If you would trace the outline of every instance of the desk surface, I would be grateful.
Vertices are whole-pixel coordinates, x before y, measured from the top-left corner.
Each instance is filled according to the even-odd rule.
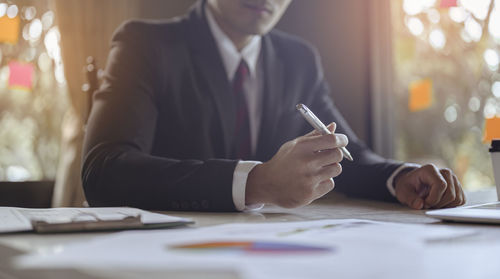
[[[285,209],[269,206],[257,212],[235,213],[203,213],[181,212],[165,212],[168,214],[191,218],[196,221],[196,226],[204,226],[229,223],[274,222],[311,220],[318,219],[339,219],[352,218],[394,222],[426,224],[441,223],[437,219],[426,217],[424,211],[412,210],[398,204],[385,203],[373,201],[350,199],[340,195],[332,195],[303,208],[295,209]],[[50,251],[63,248],[68,244],[87,241],[98,236],[109,234],[105,233],[68,234],[50,235],[37,235],[32,233],[0,235],[0,278],[140,278],[144,278],[144,272],[135,273],[131,270],[124,273],[116,271],[98,271],[54,270],[33,271],[16,270],[12,267],[7,259],[23,253]],[[431,245],[439,253],[446,253],[448,249],[454,249],[449,251],[461,251],[465,257],[472,257],[470,261],[464,258],[464,264],[472,261],[475,265],[465,270],[463,278],[471,276],[471,272],[477,269],[484,271],[472,274],[474,278],[491,278],[490,275],[500,276],[500,265],[490,266],[485,270],[477,260],[477,251],[474,247],[500,242],[500,226],[473,224],[446,223],[450,226],[474,228],[478,233],[474,235]],[[239,278],[237,274],[211,274],[205,273],[201,274],[187,271],[179,273],[166,271],[147,273],[150,278],[170,276],[177,278],[235,278]],[[467,193],[467,204],[474,204],[496,201],[496,194],[494,190]],[[499,258],[500,251],[492,251],[491,257]],[[440,265],[437,261],[434,265]],[[401,276],[395,274],[395,278]],[[481,260],[486,256],[482,255]],[[432,264],[429,268],[433,268]]]

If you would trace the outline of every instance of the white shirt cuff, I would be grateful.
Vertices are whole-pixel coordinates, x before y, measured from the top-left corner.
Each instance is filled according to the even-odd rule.
[[[391,175],[388,179],[386,184],[387,188],[391,194],[392,195],[396,198],[396,194],[394,184],[394,178],[402,171],[409,168],[417,168],[421,167],[421,165],[412,163],[404,163],[404,164],[397,168]]]
[[[248,175],[253,168],[258,165],[262,163],[258,161],[239,161],[234,171],[233,178],[232,196],[235,207],[238,211],[254,210],[258,210],[262,208],[265,204],[257,204],[247,205],[245,202],[245,196],[246,186]]]

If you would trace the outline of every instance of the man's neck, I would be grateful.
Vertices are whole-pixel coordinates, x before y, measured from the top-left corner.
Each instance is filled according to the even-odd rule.
[[[240,51],[251,42],[255,35],[249,35],[240,33],[235,30],[209,5],[208,4],[210,11],[211,12],[216,22],[219,27],[228,37],[233,43],[237,49],[239,51]]]

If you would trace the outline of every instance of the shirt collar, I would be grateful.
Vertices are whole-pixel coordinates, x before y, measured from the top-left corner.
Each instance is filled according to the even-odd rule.
[[[262,37],[259,35],[255,35],[247,45],[239,52],[236,47],[226,34],[221,29],[218,25],[213,15],[206,4],[205,9],[206,17],[211,31],[214,37],[223,61],[224,66],[227,74],[228,80],[232,80],[242,59],[244,59],[248,66],[252,78],[256,77],[257,64],[261,48],[261,43]]]

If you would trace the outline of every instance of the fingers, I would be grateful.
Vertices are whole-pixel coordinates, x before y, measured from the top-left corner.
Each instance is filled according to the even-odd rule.
[[[320,198],[329,192],[334,189],[335,183],[334,185],[334,180],[330,178],[324,181],[323,181],[319,184],[318,185],[315,190],[315,198],[313,199],[317,199]]]
[[[453,183],[454,181],[453,186],[455,193],[455,199],[447,204],[445,204],[441,207],[454,207],[462,205],[466,204],[465,203],[465,196],[461,186],[461,184],[456,176],[457,175],[452,175]]]
[[[465,197],[460,182],[450,169],[443,169],[439,170],[435,166],[431,164],[419,168],[413,171],[408,172],[401,177],[396,188],[396,196],[399,201],[414,209],[452,207],[465,204]]]
[[[451,204],[456,202],[457,195],[456,192],[455,182],[453,173],[448,169],[442,169],[441,168],[440,173],[446,181],[447,186],[445,191],[441,199],[434,207],[436,208],[440,208],[445,207]]]
[[[462,186],[456,175],[454,177],[456,190],[457,196],[459,199],[459,204],[458,204],[455,206],[463,205],[465,204],[467,200],[466,199],[465,194],[463,190]]]
[[[436,206],[441,200],[447,189],[447,185],[448,185],[447,181],[435,166],[431,164],[423,166],[419,170],[419,177],[420,185],[428,185],[429,189],[429,193],[425,199],[425,203],[424,208],[430,208]]]
[[[315,178],[318,180],[316,181],[322,181],[327,180],[331,178],[336,177],[342,172],[342,168],[341,164],[338,163],[334,163],[334,164],[326,166],[321,168]]]
[[[336,149],[330,149],[319,151],[315,153],[311,154],[312,159],[316,167],[322,167],[336,163],[341,162],[343,158],[343,154],[339,148],[334,148]]]
[[[307,134],[294,140],[294,144],[307,153],[312,152],[316,152],[321,150],[332,149],[346,146],[348,143],[348,139],[346,135],[340,134],[334,134],[336,127],[336,123],[332,122],[327,128],[333,134],[323,135],[318,131],[314,130]]]
[[[348,140],[346,136],[342,134],[329,134],[327,135],[320,135],[304,137],[299,137],[296,141],[297,146],[302,149],[303,152],[308,153],[315,152],[321,150],[332,149],[345,146],[348,144]]]
[[[442,169],[437,172],[446,182],[444,190],[442,195],[437,194],[431,197],[433,191],[432,186],[426,201],[426,208],[432,208],[454,207],[465,204],[465,196],[463,192],[462,187],[457,177],[453,173],[450,169]],[[440,189],[435,189],[435,193],[440,192]],[[436,198],[438,198],[436,203]],[[437,186],[440,187],[440,185]]]
[[[336,124],[337,123],[333,122],[331,123],[327,126],[327,129],[333,134],[335,132],[336,128]],[[321,135],[317,130],[314,130],[305,135],[303,136],[307,137]]]
[[[423,208],[424,206],[424,201],[422,196],[420,192],[409,184],[407,184],[402,187],[398,187],[396,195],[398,199],[401,203],[406,204],[408,207],[419,210]]]
[[[336,131],[336,124],[337,123],[333,122],[331,123],[327,126],[328,130],[330,130],[332,134]]]

